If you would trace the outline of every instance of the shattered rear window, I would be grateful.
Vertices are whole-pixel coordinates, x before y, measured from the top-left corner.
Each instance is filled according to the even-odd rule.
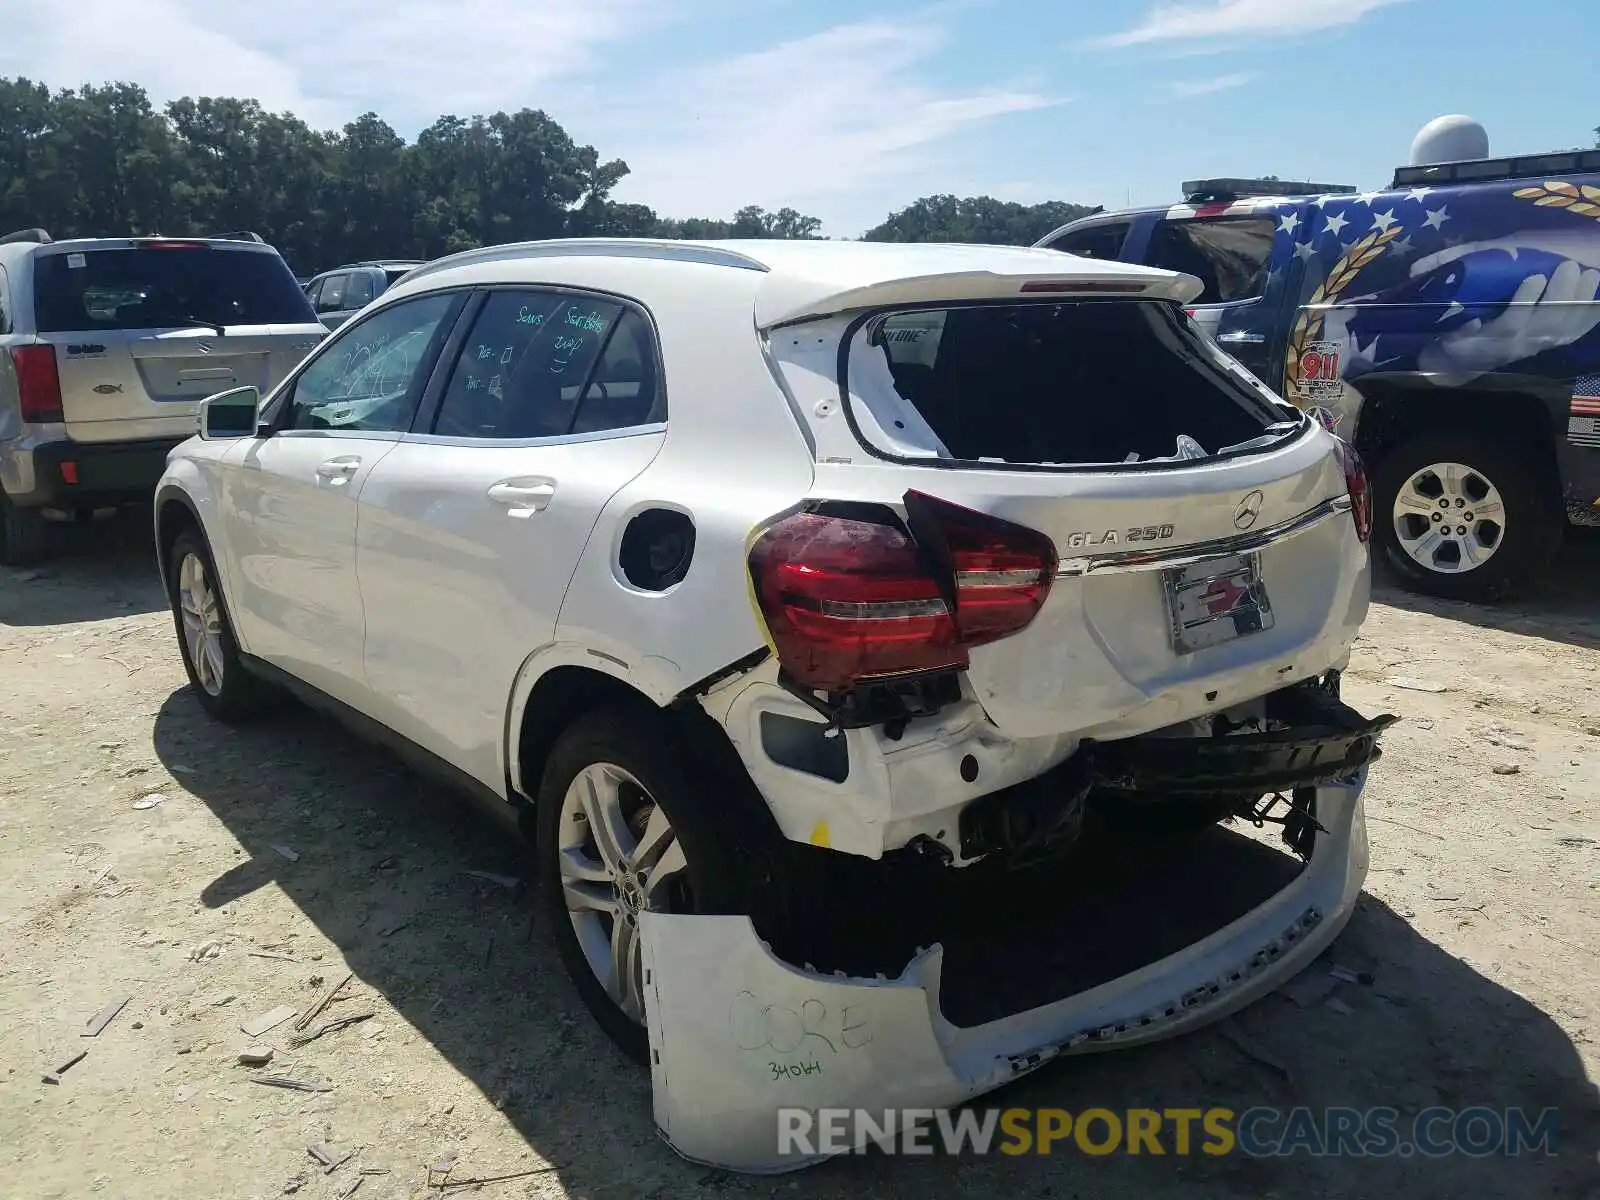
[[[1202,459],[1277,440],[1301,425],[1289,409],[1209,353],[1180,307],[1165,301],[1090,300],[907,310],[877,314],[856,328],[849,349],[844,386],[859,430],[872,449],[891,456],[1054,466]]]

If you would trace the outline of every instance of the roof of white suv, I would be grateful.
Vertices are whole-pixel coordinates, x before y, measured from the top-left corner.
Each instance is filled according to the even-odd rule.
[[[407,292],[426,278],[438,286],[460,269],[522,260],[596,257],[725,267],[763,273],[756,300],[756,325],[762,329],[850,310],[940,299],[1002,299],[1028,292],[1067,294],[1110,292],[1186,302],[1201,291],[1201,283],[1189,276],[1124,262],[1082,259],[1053,250],[991,245],[788,240],[677,241],[597,238],[526,242],[470,250],[433,261],[413,270],[405,279]]]

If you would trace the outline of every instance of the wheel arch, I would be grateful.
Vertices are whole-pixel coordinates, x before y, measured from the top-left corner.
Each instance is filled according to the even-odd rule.
[[[163,481],[158,487],[153,505],[155,544],[158,571],[164,594],[169,590],[170,551],[177,538],[187,530],[195,530],[210,555],[217,596],[238,648],[248,654],[249,646],[232,609],[227,569],[220,557],[226,548],[217,546],[210,536],[201,513],[201,506],[186,488],[175,482]]]
[[[1541,394],[1542,389],[1532,381],[1490,377],[1498,386],[1441,388],[1420,376],[1395,375],[1360,383],[1363,396],[1355,433],[1355,446],[1365,462],[1376,466],[1386,454],[1416,434],[1431,430],[1470,431],[1491,435],[1519,448],[1543,477],[1553,496],[1560,492],[1556,429],[1552,402]]]
[[[519,672],[508,711],[506,756],[509,794],[531,801],[536,800],[545,763],[557,739],[577,718],[600,707],[639,707],[642,712],[660,711],[663,705],[639,687],[622,663],[574,647],[554,646],[530,656]]]
[[[693,689],[680,693],[665,693],[652,688],[648,675],[643,679],[630,673],[627,664],[571,644],[550,647],[531,656],[519,674],[507,720],[507,794],[530,816],[534,811],[546,762],[559,737],[582,715],[607,707],[634,709],[642,721],[663,721],[695,769],[716,793],[724,815],[744,830],[749,845],[770,844],[782,840],[776,821],[723,727],[700,705]],[[525,822],[525,833],[536,823]]]
[[[161,486],[156,494],[153,510],[157,564],[161,579],[165,582],[169,569],[168,559],[172,544],[184,529],[192,527],[205,536],[204,526],[197,507],[186,491],[177,485],[168,483]]]

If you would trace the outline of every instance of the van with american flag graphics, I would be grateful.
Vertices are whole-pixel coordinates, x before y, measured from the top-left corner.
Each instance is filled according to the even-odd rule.
[[[1206,288],[1188,310],[1197,326],[1248,370],[1355,445],[1374,476],[1374,544],[1408,589],[1459,600],[1494,600],[1538,580],[1572,524],[1600,526],[1600,149],[1489,159],[1485,136],[1479,151],[1445,161],[1416,152],[1383,191],[1265,179],[1215,179],[1185,183],[1183,204],[1093,214],[1057,229],[1038,243],[1064,252],[1182,270],[1201,279]]]

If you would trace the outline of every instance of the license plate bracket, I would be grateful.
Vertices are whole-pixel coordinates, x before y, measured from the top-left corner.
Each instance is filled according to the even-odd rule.
[[[1260,569],[1259,554],[1246,554],[1168,569],[1161,573],[1169,620],[1171,643],[1176,654],[1185,655],[1208,649],[1273,627],[1275,619]]]

